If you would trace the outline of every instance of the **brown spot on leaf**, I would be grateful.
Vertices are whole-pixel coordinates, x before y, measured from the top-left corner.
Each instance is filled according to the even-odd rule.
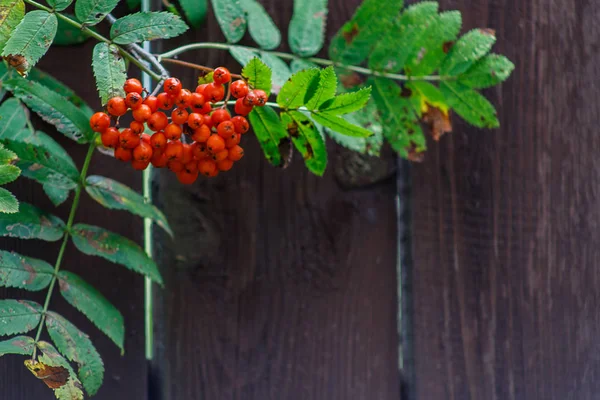
[[[412,91],[408,88],[403,86],[400,95],[402,97],[407,98],[411,97],[412,93]]]
[[[438,141],[444,134],[452,131],[452,127],[448,113],[443,111],[440,109],[427,103],[427,110],[422,117],[422,121],[429,126],[431,130],[431,134],[434,140]]]
[[[232,28],[236,28],[240,26],[246,22],[244,18],[240,17],[238,17],[231,22],[231,26]]]
[[[358,86],[363,82],[359,74],[355,72],[352,72],[352,73],[340,75],[340,81],[345,88],[352,88]]]
[[[446,54],[450,51],[454,44],[454,41],[448,41],[444,43],[442,47],[444,53],[446,53]]]
[[[350,44],[358,34],[359,32],[359,28],[358,26],[355,22],[350,28],[346,28],[342,33],[343,36],[346,42],[346,43]]]
[[[295,121],[291,121],[287,126],[287,131],[290,136],[295,138],[299,136],[298,129],[298,127]]]
[[[425,153],[422,151],[418,151],[415,145],[413,143],[410,148],[408,150],[407,159],[410,161],[419,163],[424,161],[424,157]]]
[[[24,362],[26,367],[39,379],[43,381],[49,388],[57,389],[65,385],[69,377],[69,371],[65,368],[61,366],[50,366],[38,361],[29,359]]]
[[[15,55],[11,54],[3,58],[9,63],[9,65],[12,67],[22,76],[27,76],[27,73],[30,68],[30,66],[28,62],[24,56],[19,54]]]

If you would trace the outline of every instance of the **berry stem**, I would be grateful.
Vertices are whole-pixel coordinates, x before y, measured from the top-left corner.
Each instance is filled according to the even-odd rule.
[[[96,147],[95,140],[92,140],[89,147],[80,175],[80,178],[77,186],[66,226],[63,240],[55,263],[53,275],[49,285],[35,338],[32,359],[36,357],[37,344],[40,338],[54,288],[57,280],[61,265],[71,232],[76,212],[78,208],[80,197],[82,191],[93,154]]]
[[[262,52],[270,54],[286,60],[302,60],[325,66],[334,66],[359,73],[365,75],[376,76],[403,81],[442,81],[455,79],[450,77],[436,75],[412,77],[406,75],[391,73],[381,72],[362,67],[345,64],[326,59],[313,57],[303,58],[293,54],[282,52],[262,50]],[[229,50],[232,48],[240,48],[254,52],[258,49],[252,47],[228,44],[224,43],[204,42],[200,42],[182,46],[158,55],[158,59],[160,62],[185,52],[197,49],[214,49]]]
[[[182,66],[199,70],[209,72],[213,72],[214,68],[209,67],[180,60],[169,58],[162,58],[161,57],[160,62],[165,63],[169,63]],[[239,79],[243,79],[241,75],[237,74],[231,74],[231,77],[234,78]]]

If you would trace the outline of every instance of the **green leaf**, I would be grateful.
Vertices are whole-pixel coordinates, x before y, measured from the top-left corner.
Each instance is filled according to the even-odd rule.
[[[455,76],[463,73],[469,69],[474,63],[486,55],[491,49],[496,40],[494,31],[487,29],[475,29],[462,36],[452,47],[449,52],[440,69],[440,74],[446,76]]]
[[[73,233],[72,238],[76,247],[85,254],[99,256],[104,258],[114,263],[122,264],[129,269],[147,276],[156,282],[162,285],[162,279],[155,263],[144,251],[141,247],[132,241],[124,237],[106,230],[102,228],[84,224],[76,224],[72,229]]]
[[[314,84],[310,89],[313,91],[310,93],[306,93],[309,89],[309,84],[319,76],[320,70],[316,68],[301,71],[291,76],[290,78],[283,86],[277,97],[277,103],[284,109],[292,109],[300,107],[305,104],[305,98],[311,98],[316,94],[317,88]]]
[[[50,336],[60,352],[69,360],[78,364],[78,375],[87,393],[91,396],[95,395],[102,384],[104,373],[104,366],[101,358],[88,336],[82,332],[70,322],[60,315],[53,312],[48,312],[46,318],[46,327]]]
[[[241,5],[240,0],[211,0],[215,16],[220,27],[225,37],[229,43],[235,43],[241,40],[245,33],[247,25],[246,15]]]
[[[260,55],[261,60],[271,69],[272,73],[272,93],[278,93],[281,88],[290,77],[292,74],[290,69],[286,63],[280,58],[269,53],[261,52]]]
[[[15,181],[19,176],[21,172],[21,170],[17,167],[13,165],[0,165],[0,185],[2,185]]]
[[[495,128],[499,127],[499,122],[497,118],[497,113],[493,105],[483,96],[474,90],[460,83],[447,81],[440,84],[440,88],[448,103],[451,108],[466,121],[477,127],[484,128]]]
[[[412,81],[405,84],[405,87],[411,91],[411,100],[415,110],[418,115],[421,116],[427,104],[437,107],[444,112],[448,112],[449,107],[444,96],[438,88],[428,82],[422,81]]]
[[[127,77],[125,62],[119,52],[117,46],[108,44],[100,41],[95,47],[93,54],[92,64],[96,81],[96,85],[101,99],[102,105],[106,104],[110,98],[118,96],[123,97],[125,96],[123,87]]]
[[[309,83],[309,87],[307,90],[304,101],[307,109],[312,110],[318,109],[321,105],[335,96],[337,85],[337,79],[333,67],[329,67],[321,70],[318,79],[314,79]]]
[[[19,203],[14,195],[10,192],[4,188],[0,188],[0,213],[11,214],[16,214],[19,210]]]
[[[193,28],[198,28],[204,20],[206,16],[208,7],[207,0],[179,0],[179,3],[184,13],[187,20]]]
[[[48,74],[37,68],[33,68],[30,72],[28,78],[30,80],[38,83],[50,89],[68,100],[82,110],[88,119],[95,111],[80,97],[70,88],[60,81]]]
[[[26,126],[27,116],[24,108],[18,99],[10,98],[0,105],[0,138],[9,138],[13,135],[19,133]]]
[[[18,237],[24,239],[38,239],[48,241],[56,241],[63,237],[64,231],[64,222],[59,218],[51,214],[45,212],[27,203],[20,203],[19,212],[14,214],[0,214],[0,236]]]
[[[214,81],[214,72],[210,72],[200,76],[198,78],[198,85],[213,83]]]
[[[292,73],[296,73],[306,69],[318,68],[320,67],[316,64],[307,60],[301,59],[293,59],[290,64],[290,68]]]
[[[9,39],[12,32],[23,18],[25,14],[25,6],[23,0],[4,0],[0,6],[0,54],[2,51],[5,44]]]
[[[58,27],[57,32],[54,38],[52,45],[57,46],[69,46],[83,43],[91,37],[81,29],[74,26],[62,19],[58,19]],[[74,19],[74,17],[66,13],[62,14]]]
[[[325,127],[343,135],[349,136],[362,137],[366,138],[372,136],[372,132],[359,126],[354,125],[342,118],[334,114],[330,114],[325,112],[313,112],[311,115],[314,120]]]
[[[141,2],[141,0],[126,0],[127,6],[130,11],[132,11],[140,8]]]
[[[166,39],[175,37],[185,32],[188,28],[181,18],[174,14],[167,12],[141,12],[128,15],[117,20],[112,26],[110,32],[110,36],[113,42],[117,44],[127,44],[158,39]]]
[[[53,153],[57,150],[15,140],[9,140],[5,139],[3,142],[8,149],[16,153],[19,158],[16,164],[22,171],[23,176],[34,180],[40,183],[50,185],[62,189],[70,190],[76,188],[79,175],[77,169],[62,157]],[[66,152],[62,148],[58,151]]]
[[[39,323],[41,316],[42,307],[38,304],[34,302],[23,300],[0,300],[0,335],[10,335],[24,333],[33,330]]]
[[[328,0],[294,0],[293,15],[288,29],[289,43],[290,47],[293,53],[303,57],[308,57],[313,56],[319,52],[323,46],[325,37],[325,28],[328,9]]]
[[[305,115],[297,111],[289,111],[281,115],[282,121],[286,127],[288,133],[297,149],[303,157],[306,167],[313,173],[321,177],[326,169],[327,161],[327,152],[324,140],[312,121]]]
[[[254,0],[242,0],[241,3],[246,14],[248,29],[251,37],[261,48],[269,50],[276,48],[281,44],[281,33],[269,15],[261,4]]]
[[[434,18],[433,22],[429,28],[415,44],[415,50],[404,66],[404,69],[408,75],[415,76],[423,76],[431,74],[438,69],[446,55],[444,49],[445,44],[454,41],[460,31],[462,24],[461,12],[455,11],[441,13]]]
[[[61,293],[65,300],[85,315],[124,352],[124,322],[123,317],[119,311],[99,292],[92,286],[76,275],[70,272],[62,271],[59,274],[59,285]]]
[[[26,69],[28,70],[35,65],[38,61],[46,52],[52,43],[57,30],[57,17],[53,14],[39,10],[35,10],[27,13],[11,34],[2,52],[2,56],[19,55],[23,56],[26,60],[28,64]]]
[[[403,0],[389,0],[385,1],[377,0],[365,0],[357,10],[351,20],[344,24],[331,41],[329,49],[330,58],[335,61],[351,65],[356,65],[361,63],[366,59],[373,48],[374,44],[388,33],[392,25],[403,5]]]
[[[255,107],[248,116],[256,137],[259,142],[267,160],[272,164],[279,167],[282,163],[281,155],[279,151],[280,142],[288,137],[285,128],[276,112],[270,107]]]
[[[0,164],[4,165],[9,164],[10,164],[17,159],[17,155],[13,152],[9,150],[7,150],[0,142]]]
[[[83,400],[84,398],[81,382],[80,382],[68,361],[58,353],[58,352],[50,343],[43,341],[39,341],[36,346],[41,350],[42,354],[39,358],[40,362],[46,365],[65,368],[69,373],[69,377],[64,385],[54,390],[54,394],[58,400]],[[34,361],[30,360],[26,360],[25,363],[28,368]]]
[[[91,129],[88,116],[79,108],[54,91],[36,82],[28,81],[22,78],[14,78],[4,82],[4,86],[13,92],[16,97],[20,99],[35,112],[45,121],[55,126],[58,131],[64,134],[68,137],[80,143],[88,142],[93,138],[94,134]]]
[[[398,72],[403,68],[407,60],[415,51],[416,45],[431,26],[436,22],[438,6],[437,2],[425,1],[410,6],[403,12],[400,18],[396,20],[390,28],[375,45],[369,58],[369,68],[379,71]]]
[[[265,91],[269,95],[271,91],[271,82],[272,72],[270,68],[258,58],[254,57],[246,64],[242,70],[242,76],[247,80],[251,87]]]
[[[68,199],[71,190],[67,190],[60,188],[47,184],[43,184],[43,189],[46,194],[51,201],[56,207],[63,203]]]
[[[26,336],[17,336],[10,339],[0,342],[0,356],[8,354],[30,355],[33,353],[34,345],[34,339],[30,337]]]
[[[240,65],[245,66],[254,58],[259,56],[257,52],[244,47],[238,46],[231,46],[229,51],[232,56]]]
[[[91,197],[103,206],[110,209],[115,209],[126,210],[141,217],[152,219],[173,238],[173,233],[164,214],[157,208],[146,200],[143,196],[137,193],[127,186],[109,178],[98,176],[89,176],[86,181],[86,190]]]
[[[62,11],[67,8],[71,4],[73,0],[46,0],[51,7],[56,11]]]
[[[411,142],[422,142],[423,133],[412,105],[409,97],[404,97],[400,88],[396,83],[390,80],[382,78],[372,79],[373,97],[381,114],[383,130],[383,134],[394,150],[401,155],[406,157],[411,146]]]
[[[494,86],[506,80],[510,75],[514,69],[514,65],[509,59],[504,56],[496,54],[491,54],[486,56],[477,62],[463,74],[459,77],[459,82],[471,88],[480,89]]]
[[[34,291],[42,290],[48,286],[53,276],[53,269],[49,264],[42,260],[23,256],[19,254],[0,250],[0,286],[19,288]]]
[[[85,25],[90,26],[97,24],[105,18],[107,14],[111,12],[115,8],[118,3],[118,0],[77,0],[75,6],[75,14],[78,20]]]
[[[371,88],[370,87],[364,88],[357,91],[343,94],[336,96],[333,98],[322,103],[318,110],[331,114],[340,115],[351,113],[362,109],[370,99]]]

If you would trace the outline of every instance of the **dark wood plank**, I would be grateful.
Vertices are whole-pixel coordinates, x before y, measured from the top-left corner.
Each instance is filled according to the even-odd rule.
[[[471,1],[442,1],[442,8],[462,10],[466,28],[485,26],[498,30],[498,51],[513,59],[518,69],[505,85],[486,93],[498,107],[502,129],[486,133],[456,121],[455,130],[427,155],[426,162],[413,168],[414,270],[416,389],[417,399],[528,399],[597,399],[600,374],[598,335],[600,331],[598,253],[600,210],[598,199],[600,172],[597,155],[600,144],[597,127],[600,99],[597,83],[600,63],[597,1],[586,0],[574,2],[560,1],[477,0]]]
[[[56,289],[51,304],[51,309],[63,315],[90,336],[104,360],[106,372],[104,384],[96,396],[101,399],[116,398],[144,399],[146,390],[146,362],[144,353],[143,304],[143,278],[121,267],[98,258],[85,256],[69,244],[63,264],[64,269],[77,273],[101,291],[123,313],[126,324],[126,354],[122,357],[118,348],[80,313],[62,299]],[[70,48],[52,48],[47,56],[43,58],[39,66],[71,87],[94,107],[100,107],[93,76],[89,62],[94,43],[90,42],[84,45]],[[42,382],[37,380],[23,365],[24,358],[20,356],[5,356],[0,359],[0,388],[3,398],[12,400],[39,399],[53,399],[54,395]],[[123,212],[105,210],[83,193],[76,221],[101,226],[140,242],[142,235],[142,223],[140,219]],[[110,158],[97,153],[94,157],[89,174],[99,174],[117,179],[137,190],[141,190],[141,175]],[[13,250],[23,254],[44,259],[54,265],[60,243],[47,243],[39,241],[22,241],[10,239],[1,239],[0,246],[3,250]],[[20,201],[30,202],[46,210],[54,210],[53,206],[44,194],[39,184],[23,179],[11,186]],[[59,140],[73,157],[80,168],[88,148],[74,143],[41,122],[35,125]],[[11,290],[0,290],[0,298],[14,298],[31,299],[43,303],[45,294]],[[70,207],[71,200],[59,207],[55,212],[66,221]]]
[[[243,137],[246,157],[228,173],[188,188],[182,188],[171,174],[160,174],[158,193],[178,238],[175,245],[160,249],[168,287],[159,296],[156,369],[162,377],[163,399],[399,399],[399,384],[396,320],[396,257],[395,182],[391,178],[367,189],[343,190],[334,177],[334,161],[323,179],[310,176],[297,156],[291,168],[282,170],[268,166],[254,137]],[[349,18],[358,1],[346,2],[331,2],[329,36]],[[272,0],[264,3],[285,36],[293,2]],[[223,53],[204,51],[181,58],[213,66],[225,63],[235,69],[240,69]],[[178,42],[222,40],[216,22],[209,16],[207,26],[199,32]],[[194,74],[181,72],[184,82],[193,82]],[[332,161],[338,159],[331,150]]]

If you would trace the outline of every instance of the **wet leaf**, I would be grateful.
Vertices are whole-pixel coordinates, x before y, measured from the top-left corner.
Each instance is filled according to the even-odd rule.
[[[110,32],[110,36],[113,42],[117,44],[127,44],[158,39],[166,39],[178,36],[188,30],[188,28],[181,18],[174,14],[167,12],[138,12],[118,19],[112,26]]]
[[[85,25],[90,26],[97,24],[105,18],[107,14],[111,12],[118,4],[118,0],[77,0],[75,6],[75,14],[78,20]]]
[[[264,91],[269,95],[271,91],[271,82],[272,72],[270,68],[263,62],[257,57],[253,57],[244,67],[242,70],[242,75],[248,82],[251,87],[256,89],[260,89]]]
[[[28,203],[20,203],[19,212],[14,214],[0,214],[0,236],[18,237],[24,239],[37,239],[49,241],[56,241],[63,237],[65,224],[61,219],[51,214],[47,213]]]
[[[127,77],[125,61],[120,54],[118,48],[114,45],[110,45],[101,41],[94,47],[92,63],[97,88],[103,105],[107,103],[110,98],[118,96],[125,97],[123,87]]]
[[[479,93],[472,89],[458,82],[441,82],[440,88],[448,103],[451,108],[466,121],[477,127],[484,128],[495,128],[499,127],[499,122],[497,117],[497,113],[493,105],[484,97]]]
[[[211,0],[212,5],[216,19],[225,37],[229,43],[236,43],[241,40],[245,33],[247,25],[247,19],[243,8],[242,8],[240,0]]]
[[[322,177],[327,165],[327,151],[325,146],[325,142],[323,137],[314,124],[307,116],[297,111],[289,111],[281,115],[281,119],[287,130],[290,137],[296,148],[303,157],[306,167],[313,173]]]
[[[34,345],[34,339],[30,337],[26,336],[17,336],[10,339],[0,342],[0,357],[8,354],[31,355],[33,351]]]
[[[46,52],[52,43],[57,30],[57,17],[53,14],[40,10],[36,10],[27,13],[11,34],[2,52],[2,56],[6,57],[11,56],[23,56],[28,66],[22,71],[26,74],[29,69],[35,65]]]
[[[455,76],[465,72],[477,61],[486,55],[491,49],[496,40],[495,33],[493,30],[485,29],[474,29],[462,36],[452,47],[442,65],[440,69],[440,74],[444,76]]]
[[[73,233],[72,238],[75,245],[79,250],[85,254],[99,256],[104,258],[112,262],[120,264],[134,271],[149,277],[157,283],[162,284],[162,279],[155,263],[144,251],[141,247],[132,241],[124,237],[106,230],[102,228],[84,224],[76,224],[72,229]]]
[[[187,20],[192,27],[198,28],[205,19],[208,7],[207,0],[179,0],[179,3],[184,13]]]
[[[33,291],[38,291],[47,287],[52,278],[53,272],[53,268],[45,261],[20,255],[20,254],[0,250],[0,286],[18,288]]]
[[[173,233],[164,214],[157,208],[146,200],[143,196],[137,193],[125,185],[111,179],[100,176],[89,176],[86,181],[86,190],[91,197],[106,208],[126,210],[141,217],[152,219],[173,238]]]
[[[273,165],[278,166],[282,166],[282,159],[279,150],[279,145],[281,141],[287,138],[287,134],[284,126],[276,112],[270,107],[255,107],[249,115],[249,120],[256,137],[259,142],[267,160]]]
[[[12,32],[25,15],[25,5],[23,0],[4,0],[0,6],[0,53],[1,53]]]
[[[288,32],[290,49],[296,54],[303,57],[308,57],[313,56],[319,52],[323,46],[325,37],[325,28],[328,9],[327,10],[328,0],[294,0],[293,16],[290,23]]]
[[[53,312],[48,312],[46,318],[46,327],[50,336],[58,349],[68,360],[75,362],[78,366],[78,376],[82,383],[87,393],[91,396],[95,395],[102,384],[104,373],[104,366],[101,358],[88,336],[82,332],[70,322],[60,315]]]
[[[283,86],[277,97],[277,103],[284,109],[294,109],[303,106],[305,103],[305,98],[308,97],[309,99],[313,97],[318,85],[313,85],[311,89],[312,93],[307,96],[307,92],[309,89],[309,85],[320,73],[319,69],[314,68],[301,71],[291,76],[290,78]]]
[[[25,333],[32,330],[38,326],[41,317],[42,307],[38,304],[34,302],[23,300],[11,300],[0,300],[0,335],[9,335]]]
[[[304,102],[308,110],[317,110],[324,103],[328,100],[332,99],[335,95],[337,87],[337,78],[332,66],[324,69],[320,70],[319,76],[314,78],[310,81],[305,95]]]
[[[260,48],[269,50],[277,48],[281,42],[281,36],[280,31],[262,5],[255,0],[242,0],[241,3],[242,7],[246,13],[247,24],[250,35]]]

